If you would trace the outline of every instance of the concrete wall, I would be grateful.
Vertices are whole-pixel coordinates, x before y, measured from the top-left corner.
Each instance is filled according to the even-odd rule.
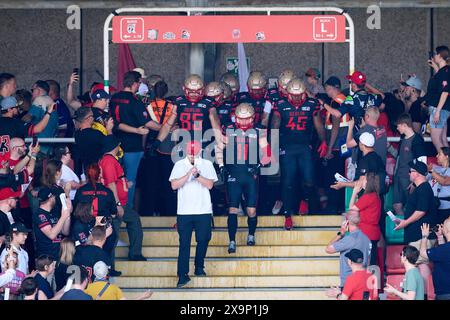
[[[2,9],[0,13],[0,72],[10,72],[16,75],[19,88],[29,88],[35,80],[53,78],[62,84],[63,90],[73,67],[80,66],[80,30],[67,30],[66,23],[67,15],[65,10],[59,9],[34,10],[30,9]],[[365,23],[369,15],[361,8],[351,8],[347,10],[355,21],[356,37],[356,67],[366,72],[371,83],[384,90],[390,90],[396,87],[401,73],[405,74],[416,73],[426,83],[429,77],[429,69],[426,64],[430,43],[430,9],[422,8],[394,9],[382,9],[381,30],[368,30]],[[292,68],[301,76],[310,65],[324,70],[324,78],[334,74],[342,78],[348,72],[348,44],[324,44],[325,57],[321,60],[322,44],[245,44],[246,52],[251,60],[251,69],[263,69],[268,76],[276,76],[283,68]],[[181,84],[186,74],[189,51],[189,45],[168,44],[170,45],[130,45],[137,65],[144,68],[148,74],[155,73],[163,75],[167,80],[172,94],[180,93]],[[103,75],[103,23],[111,9],[90,9],[83,9],[82,29],[83,79],[84,91],[94,81],[101,81],[101,77],[96,73],[96,69]],[[434,44],[450,44],[449,22],[450,8],[436,8],[434,12]],[[236,45],[218,44],[215,48],[215,63],[207,63],[216,79],[225,71],[225,58],[237,55]],[[117,45],[112,44],[110,48],[111,60],[111,72],[110,77],[112,85],[116,83]]]

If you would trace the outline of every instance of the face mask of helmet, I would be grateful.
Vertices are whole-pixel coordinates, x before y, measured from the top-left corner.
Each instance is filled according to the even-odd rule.
[[[203,95],[203,89],[204,88],[195,90],[191,89],[185,88],[185,95],[188,101],[195,103],[200,101],[202,99]]]
[[[254,116],[247,118],[241,118],[237,117],[236,120],[236,124],[238,128],[244,131],[245,131],[253,127],[254,121]]]
[[[267,90],[266,88],[262,88],[260,89],[249,89],[249,94],[252,99],[256,100],[263,99],[265,97]]]
[[[306,93],[301,93],[303,94],[288,94],[288,100],[293,106],[298,107],[302,105],[306,99]]]

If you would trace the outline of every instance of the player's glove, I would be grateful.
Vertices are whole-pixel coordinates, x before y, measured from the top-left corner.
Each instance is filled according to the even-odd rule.
[[[262,165],[260,162],[259,164],[248,169],[249,173],[255,178],[253,179],[256,179],[260,173],[260,169],[262,166]]]
[[[322,141],[322,142],[317,150],[319,153],[319,157],[322,158],[326,156],[328,147],[325,141]]]

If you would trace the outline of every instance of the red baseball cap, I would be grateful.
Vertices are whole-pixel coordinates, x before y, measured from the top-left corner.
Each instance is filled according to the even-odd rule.
[[[104,90],[104,84],[100,83],[93,86],[90,91],[90,95],[92,95],[95,91],[100,90]],[[118,91],[117,90],[115,87],[111,86],[109,86],[109,94],[111,95]]]
[[[201,146],[200,142],[193,140],[189,142],[188,142],[186,146],[186,153],[187,155],[196,156],[201,150]]]
[[[347,75],[346,78],[352,82],[358,85],[361,85],[365,83],[367,79],[365,74],[359,71],[354,71],[352,75]]]
[[[12,189],[8,187],[6,188],[4,188],[0,189],[0,201],[12,198],[19,198],[21,193],[20,191],[15,191]]]

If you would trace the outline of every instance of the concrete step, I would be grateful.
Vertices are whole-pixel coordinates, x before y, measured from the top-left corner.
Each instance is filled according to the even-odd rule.
[[[227,250],[227,246],[208,246],[207,257],[286,257],[313,257],[328,256],[325,252],[325,245],[311,246],[304,245],[280,246],[269,246],[256,246],[252,247],[246,246],[240,246],[235,254],[230,255]],[[178,257],[178,246],[157,246],[153,247],[143,247],[143,255],[148,258],[161,258],[170,257],[174,258]],[[128,247],[118,247],[116,250],[116,258],[128,258]],[[195,246],[191,246],[191,254],[195,254]]]
[[[264,288],[260,290],[252,289],[234,289],[230,290],[218,289],[209,290],[205,289],[182,289],[160,290],[155,290],[150,300],[332,300],[325,295],[325,289],[321,288]],[[124,293],[126,298],[131,300],[142,294],[145,290],[126,290],[125,288]],[[223,314],[226,310],[221,310]]]
[[[342,216],[338,215],[309,215],[305,216],[293,216],[294,227],[309,227],[332,226],[339,226],[342,221]],[[142,227],[160,228],[171,228],[176,222],[176,217],[141,217]],[[263,227],[284,227],[284,216],[280,215],[258,216],[258,226]],[[227,227],[227,216],[218,216],[214,218],[215,227]],[[247,216],[238,216],[238,222],[239,226],[247,226]],[[125,224],[121,225],[125,227]]]
[[[290,231],[280,230],[265,230],[261,229],[256,231],[256,245],[326,245],[336,234],[336,230],[329,230],[325,231],[319,230],[294,230]],[[178,233],[174,230],[164,230],[158,231],[153,230],[149,231],[144,232],[143,246],[175,246],[179,244],[179,238]],[[209,244],[212,245],[219,245],[224,246],[228,245],[229,241],[228,233],[225,230],[221,231],[214,230],[212,234],[212,238]],[[247,230],[238,230],[236,237],[237,245],[246,245],[247,237]],[[128,236],[126,231],[120,231],[120,239],[128,244]],[[195,244],[195,234],[193,235],[191,244]]]
[[[191,276],[191,282],[185,287],[194,288],[239,288],[290,287],[321,287],[326,288],[339,285],[339,276],[240,276],[234,277],[230,276],[224,277],[199,277]],[[178,280],[176,276],[171,277],[119,277],[114,279],[114,283],[121,288],[175,288]]]
[[[208,276],[312,276],[316,275],[320,276],[331,275],[335,276],[339,274],[339,260],[336,256],[329,258],[310,258],[256,259],[245,259],[241,258],[231,259],[205,259],[205,270]],[[115,264],[116,270],[122,271],[122,275],[130,277],[157,276],[161,277],[166,276],[175,276],[177,273],[177,263],[176,259],[156,259],[147,261],[123,261],[117,260]],[[190,267],[191,274],[194,270],[194,263],[191,258]]]

